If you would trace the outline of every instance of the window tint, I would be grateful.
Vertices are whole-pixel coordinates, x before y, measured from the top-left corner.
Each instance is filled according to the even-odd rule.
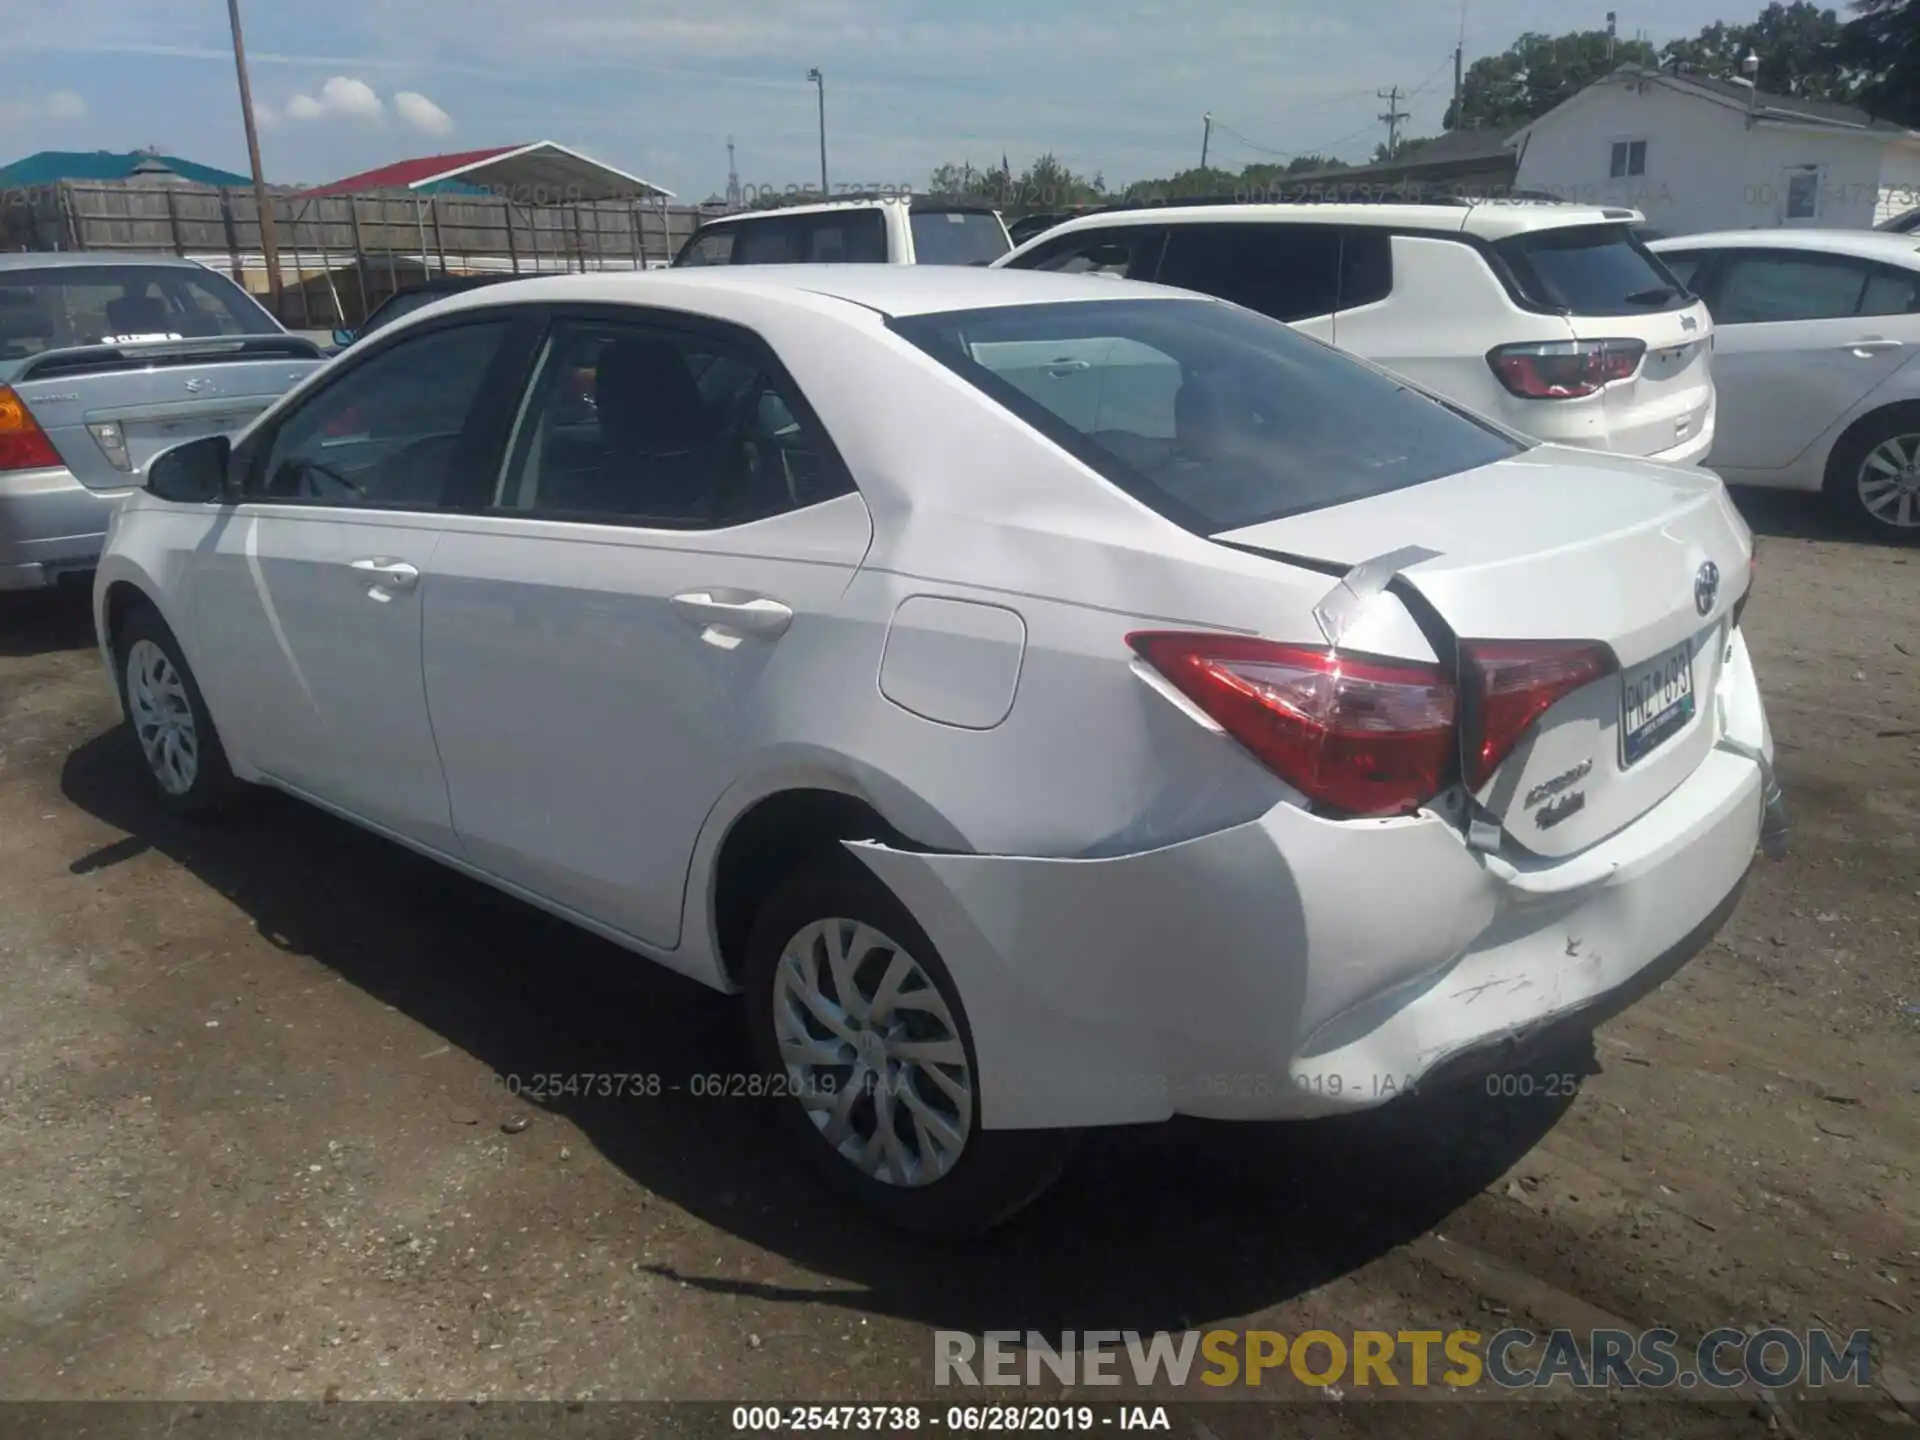
[[[1527,233],[1500,241],[1494,246],[1533,300],[1574,314],[1600,316],[1638,314],[1682,307],[1691,302],[1683,286],[1677,284],[1661,263],[1623,224],[1564,227]]]
[[[512,324],[505,319],[465,324],[400,340],[359,363],[294,411],[279,425],[249,483],[254,498],[356,507],[432,508],[442,503],[454,473],[462,432]]]
[[[1019,262],[1017,267],[1071,274],[1102,274],[1141,280],[1154,280],[1166,232],[1160,228],[1141,226],[1118,226],[1063,237],[1037,248]]]
[[[789,218],[743,221],[736,225],[732,259],[733,264],[779,264],[795,262],[803,258],[796,245],[795,222]]]
[[[1506,458],[1521,448],[1516,442],[1352,357],[1324,347],[1271,320],[1225,306],[1190,300],[1105,300],[904,317],[892,327],[1127,492],[1186,528],[1209,534],[1381,493]]]
[[[794,258],[817,263],[886,263],[888,258],[885,216],[877,208],[810,217],[796,223],[796,244],[802,252]]]
[[[1866,282],[1866,266],[1861,262],[1817,255],[1780,252],[1742,252],[1727,257],[1712,309],[1717,324],[1761,323],[1846,317],[1855,314]]]
[[[1342,235],[1339,308],[1349,309],[1386,300],[1392,292],[1392,236],[1387,232],[1376,229],[1351,229]]]
[[[705,230],[687,243],[674,263],[680,266],[723,265],[731,263],[737,227],[727,226]]]
[[[1159,282],[1223,298],[1285,322],[1333,313],[1339,306],[1340,231],[1312,224],[1229,224],[1170,225],[1166,251],[1157,278]]]
[[[993,213],[978,211],[934,211],[911,209],[909,215],[909,224],[913,240],[916,264],[984,265],[1007,253],[1011,246],[1001,221]]]
[[[282,333],[273,320],[228,279],[196,266],[118,265],[76,265],[0,272],[0,360],[22,359],[52,349],[99,344],[115,337],[170,339]]]
[[[1873,265],[1859,309],[1862,315],[1885,315],[1914,313],[1920,310],[1920,272]]]
[[[817,424],[781,378],[744,347],[720,339],[627,323],[578,322],[559,326],[548,346],[495,503],[498,509],[665,528],[698,528],[741,523],[828,500],[852,489]]]

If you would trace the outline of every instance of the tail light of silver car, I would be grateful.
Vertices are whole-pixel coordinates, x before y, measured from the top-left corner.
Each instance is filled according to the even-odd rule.
[[[1201,711],[1282,779],[1320,806],[1350,817],[1410,814],[1442,791],[1459,772],[1474,791],[1484,785],[1536,721],[1561,698],[1619,669],[1615,655],[1605,644],[1580,641],[1462,641],[1458,682],[1439,665],[1349,655],[1322,648],[1211,633],[1141,632],[1127,636],[1129,646]]]
[[[23,400],[8,386],[0,385],[0,472],[53,467],[63,464],[60,455]]]
[[[1643,341],[1627,338],[1608,339],[1550,341],[1502,345],[1488,352],[1487,361],[1508,392],[1524,399],[1578,398],[1596,393],[1608,384],[1634,376],[1648,349]]]
[[[87,427],[110,464],[117,470],[124,473],[132,471],[132,463],[122,427],[117,421],[88,423]]]

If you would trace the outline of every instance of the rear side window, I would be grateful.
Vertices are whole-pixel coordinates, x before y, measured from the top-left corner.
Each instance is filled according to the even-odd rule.
[[[1876,265],[1872,267],[1860,307],[1860,314],[1867,315],[1911,314],[1920,311],[1920,272]]]
[[[1011,244],[999,218],[990,212],[954,210],[945,211],[912,209],[909,220],[916,264],[988,265],[1010,250]]]
[[[197,266],[109,265],[64,266],[0,271],[0,360],[20,360],[49,350],[131,340],[185,339],[282,333],[273,320],[228,279]]]
[[[1392,238],[1388,232],[1376,229],[1350,229],[1341,236],[1339,309],[1345,310],[1386,300],[1393,291]]]
[[[1568,227],[1527,233],[1496,242],[1495,247],[1531,300],[1576,315],[1610,316],[1642,314],[1683,307],[1693,300],[1683,284],[1622,224]]]
[[[1194,290],[1231,301],[1278,320],[1294,321],[1333,313],[1340,306],[1340,232],[1336,228],[1315,225],[1230,223],[1173,225],[1157,277],[1159,283]]]
[[[1717,323],[1728,325],[1842,318],[1856,314],[1868,280],[1868,266],[1863,261],[1808,253],[1754,251],[1732,254],[1724,261],[1711,308]]]
[[[1212,534],[1382,493],[1501,460],[1522,450],[1519,442],[1408,387],[1384,372],[1256,314],[1199,299],[1089,301],[896,318],[892,328],[1141,502],[1195,533]]]

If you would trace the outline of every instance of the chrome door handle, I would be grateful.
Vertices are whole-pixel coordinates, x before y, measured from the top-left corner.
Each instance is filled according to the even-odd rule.
[[[792,622],[794,612],[787,605],[767,597],[754,597],[738,600],[721,599],[709,592],[695,591],[672,596],[670,602],[676,612],[696,624],[717,626],[737,632],[772,637],[782,635]]]
[[[1899,340],[1875,337],[1854,341],[1850,347],[1853,353],[1860,358],[1869,358],[1874,355],[1902,349],[1904,344]]]
[[[1065,378],[1072,374],[1083,372],[1091,368],[1089,361],[1075,359],[1061,359],[1050,363],[1047,367],[1048,373],[1055,378]]]
[[[350,561],[352,568],[366,576],[373,582],[369,587],[369,596],[379,600],[390,598],[389,592],[395,593],[409,591],[417,587],[420,571],[410,564],[382,557],[374,557]]]

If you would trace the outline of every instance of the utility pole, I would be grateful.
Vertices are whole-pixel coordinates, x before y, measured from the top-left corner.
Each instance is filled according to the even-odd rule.
[[[727,203],[730,208],[738,208],[742,198],[742,188],[739,180],[735,158],[735,147],[734,136],[728,135],[726,145],[729,159],[728,164],[728,178],[726,194]]]
[[[1377,91],[1377,96],[1388,101],[1390,110],[1376,117],[1388,125],[1387,160],[1391,161],[1397,149],[1399,123],[1411,117],[1398,109],[1402,93],[1397,84],[1389,89]]]
[[[1463,71],[1463,45],[1457,45],[1454,54],[1454,73],[1453,96],[1450,112],[1453,117],[1450,128],[1460,128],[1462,119]]]
[[[1614,61],[1617,30],[1617,13],[1609,10],[1606,14],[1607,27],[1606,32],[1606,58],[1610,65]]]
[[[259,222],[263,262],[266,269],[270,298],[276,319],[280,318],[282,286],[272,209],[264,178],[245,55],[238,0],[227,0],[240,97]]]
[[[1207,168],[1211,128],[1211,115],[1209,111],[1203,117],[1203,141],[1200,159],[1200,168],[1203,172]]]
[[[808,70],[807,79],[816,84],[818,94],[819,114],[820,178],[822,200],[829,198],[827,162],[826,136],[824,114],[824,80],[822,71],[816,67]]]

